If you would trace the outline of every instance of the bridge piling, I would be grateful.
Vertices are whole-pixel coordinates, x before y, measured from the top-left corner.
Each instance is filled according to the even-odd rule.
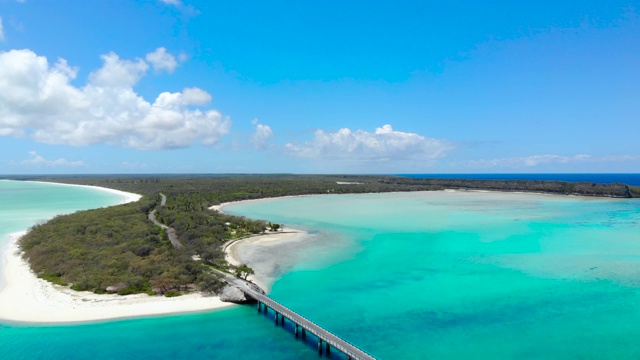
[[[248,283],[246,281],[220,271],[214,270],[217,273],[224,277],[226,282],[235,286],[249,296],[257,301],[258,307],[257,311],[269,317],[269,308],[273,309],[275,316],[274,322],[276,326],[280,325],[284,326],[285,315],[292,322],[295,327],[295,334],[297,340],[300,336],[305,342],[307,330],[318,338],[318,355],[322,356],[324,351],[330,357],[332,347],[348,356],[349,360],[375,360],[375,358],[367,353],[295,312],[285,306],[270,298],[263,293],[259,292]],[[323,342],[325,346],[323,350]]]

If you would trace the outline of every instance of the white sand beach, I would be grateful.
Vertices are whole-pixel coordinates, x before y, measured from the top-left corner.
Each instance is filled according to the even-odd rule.
[[[10,234],[11,239],[8,247],[4,252],[6,266],[3,272],[3,281],[5,286],[0,293],[0,319],[18,322],[39,323],[63,323],[96,321],[121,318],[139,317],[177,313],[197,312],[233,306],[233,304],[220,301],[218,297],[192,294],[169,298],[160,296],[149,296],[145,294],[139,294],[123,296],[107,294],[100,295],[89,292],[78,292],[62,286],[58,286],[36,277],[27,263],[20,256],[21,252],[16,242],[25,232]]]
[[[6,265],[1,274],[4,287],[0,291],[0,320],[25,323],[66,323],[100,321],[113,319],[208,311],[237,305],[220,301],[218,297],[195,293],[171,298],[141,294],[123,296],[112,294],[99,294],[75,291],[69,288],[53,284],[39,278],[32,272],[28,263],[22,258],[18,243],[19,238],[27,232],[10,233],[8,243],[1,253],[4,258],[0,263]],[[285,241],[300,240],[307,234],[303,231],[287,228],[287,231],[254,236],[239,240],[226,246],[227,260],[232,264],[248,263],[255,268],[256,274],[250,278],[267,291],[274,280],[271,262],[261,262],[248,251],[237,251],[241,248],[248,249],[253,243],[262,246],[273,244],[280,244]],[[93,186],[73,185],[93,188],[122,196],[121,204],[139,200],[141,195]],[[232,203],[225,203],[211,208],[220,211],[222,207]],[[59,186],[69,186],[64,183]]]
[[[49,182],[35,181],[31,181],[29,182],[44,183],[49,185],[70,186],[81,187],[94,189],[109,193],[120,196],[123,200],[118,204],[124,204],[137,201],[142,197],[142,195],[126,192],[114,189],[107,188],[95,186],[87,185],[66,184]]]
[[[234,306],[230,303],[221,302],[218,297],[191,294],[171,298],[141,294],[124,296],[114,295],[100,295],[89,292],[78,292],[65,287],[52,284],[36,277],[26,261],[22,259],[17,240],[26,232],[10,233],[8,243],[2,254],[5,266],[2,272],[4,288],[0,292],[0,320],[34,323],[63,323],[96,321],[121,318],[150,316],[165,314],[196,312]],[[111,189],[92,187],[103,191],[107,191],[124,197],[122,203],[137,201],[142,196]]]
[[[272,284],[275,280],[275,267],[282,265],[274,258],[264,259],[263,249],[273,246],[280,246],[286,243],[298,241],[302,241],[309,236],[308,232],[287,227],[285,231],[269,232],[259,235],[251,236],[230,242],[225,246],[224,250],[226,254],[225,258],[229,264],[235,265],[246,264],[253,268],[256,273],[247,278],[259,286],[269,293]],[[225,206],[233,204],[240,203],[240,201],[236,201],[213,206],[209,209],[223,212]],[[246,200],[241,202],[263,201],[268,199],[257,199],[255,200]],[[285,196],[284,198],[289,198],[295,196]]]

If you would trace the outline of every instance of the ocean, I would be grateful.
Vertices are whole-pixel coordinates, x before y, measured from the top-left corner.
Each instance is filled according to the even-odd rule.
[[[270,263],[268,277],[275,277],[270,296],[381,359],[466,359],[471,358],[564,359],[639,358],[640,348],[636,341],[640,333],[640,224],[640,203],[636,200],[486,192],[426,192],[397,194],[325,195],[247,202],[225,207],[225,212],[263,219],[310,232],[307,241],[261,245],[250,250],[257,261]],[[310,359],[318,357],[312,336],[306,344],[294,340],[291,327],[275,329],[273,319],[258,314],[255,307],[241,306],[206,313],[124,320],[78,325],[46,326],[0,323],[0,354],[7,359],[113,359],[187,358]],[[55,199],[48,200],[43,194],[71,191],[58,199],[83,198],[91,208],[93,196],[105,196],[99,191],[72,193],[83,188],[45,186],[36,197],[28,188],[18,191],[1,190],[10,182],[0,182],[0,199],[0,203],[19,203],[30,219],[18,224],[19,214],[11,222],[15,232],[56,213]],[[4,206],[0,218],[16,213],[11,206]],[[49,215],[30,215],[38,209],[52,208]],[[332,358],[342,358],[335,350]]]

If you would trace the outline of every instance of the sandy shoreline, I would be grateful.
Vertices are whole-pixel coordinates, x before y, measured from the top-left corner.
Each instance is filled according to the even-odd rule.
[[[79,292],[39,279],[31,270],[27,262],[22,259],[17,240],[27,231],[10,234],[8,243],[2,253],[4,268],[2,272],[4,288],[0,292],[0,320],[23,323],[63,323],[84,322],[179,313],[198,312],[233,306],[233,304],[223,302],[217,297],[207,296],[197,293],[170,298],[140,294],[124,296],[114,295],[100,295],[89,292]],[[122,196],[121,204],[139,200],[140,195],[95,186],[69,185],[93,188]],[[61,186],[68,186],[65,184],[57,184]]]
[[[114,295],[100,295],[89,292],[79,292],[38,279],[27,264],[21,257],[17,241],[25,232],[9,234],[9,241],[5,249],[1,252],[0,265],[5,265],[2,275],[4,287],[0,292],[0,320],[27,323],[63,323],[99,321],[113,319],[207,311],[235,305],[222,302],[216,296],[207,296],[197,293],[171,298],[141,294],[124,296]],[[303,241],[310,235],[306,232],[287,227],[286,231],[252,236],[229,243],[225,250],[226,260],[231,264],[238,265],[245,262],[257,272],[249,278],[268,291],[277,277],[276,269],[279,265],[258,252],[292,242]],[[71,185],[94,188],[121,196],[123,200],[119,203],[125,203],[139,200],[141,196],[116,190],[93,186]],[[265,201],[273,198],[224,203],[209,208],[213,210],[222,211],[225,206],[246,201]],[[460,190],[446,190],[456,192]],[[56,184],[62,186],[67,184]]]
[[[276,279],[272,275],[274,272],[273,263],[260,261],[250,254],[241,250],[256,246],[261,247],[279,245],[286,242],[303,240],[309,234],[305,231],[288,227],[286,231],[270,232],[263,234],[245,237],[234,241],[230,243],[224,248],[225,254],[225,260],[230,264],[237,266],[244,263],[248,265],[254,269],[256,273],[247,278],[268,292]],[[275,199],[298,197],[299,196],[286,196],[282,197],[248,200],[229,202],[211,206],[210,209],[222,212],[224,207],[229,205],[241,203],[260,201]],[[300,195],[304,197],[310,195]]]
[[[221,302],[218,297],[210,297],[199,294],[191,294],[171,298],[141,294],[123,296],[106,294],[100,295],[85,291],[81,292],[72,290],[68,287],[58,286],[36,277],[29,267],[28,263],[21,258],[17,242],[24,232],[10,234],[10,244],[5,251],[4,288],[0,293],[0,319],[15,322],[40,323],[60,323],[83,322],[178,313],[197,312],[231,306],[234,304]]]
[[[78,187],[89,188],[105,192],[120,196],[123,200],[118,204],[124,204],[137,201],[142,197],[142,195],[126,192],[114,189],[88,185],[68,184],[50,182],[38,181],[28,181],[30,182],[47,184],[51,185],[66,186],[71,186]]]

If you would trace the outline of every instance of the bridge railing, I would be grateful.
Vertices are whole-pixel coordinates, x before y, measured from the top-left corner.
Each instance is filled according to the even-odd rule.
[[[308,319],[294,311],[268,296],[263,294],[254,294],[245,292],[250,296],[255,298],[256,300],[261,301],[266,305],[271,307],[276,310],[273,305],[268,304],[268,302],[278,305],[278,307],[285,310],[279,312],[283,313],[285,311],[306,322],[316,327],[318,331],[316,329],[308,328],[306,329],[311,333],[329,343],[337,349],[348,355],[358,355],[353,353],[353,350],[345,348],[337,342],[333,341],[333,339],[327,339],[325,335],[319,333],[319,331],[324,332],[337,340],[349,345],[358,351],[372,358],[374,357],[359,349],[356,345],[333,333],[325,329],[316,323]],[[298,321],[289,316],[290,320],[295,322],[300,325]]]

